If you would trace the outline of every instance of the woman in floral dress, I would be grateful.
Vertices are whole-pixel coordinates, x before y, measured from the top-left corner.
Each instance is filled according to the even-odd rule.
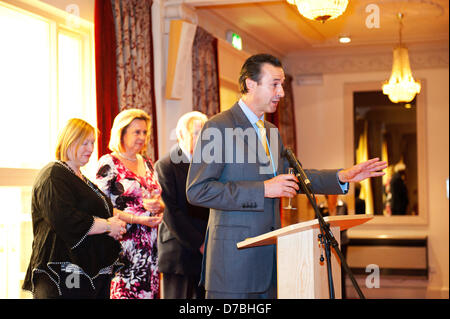
[[[157,227],[161,222],[164,205],[160,197],[161,189],[154,171],[152,162],[140,154],[145,154],[148,138],[150,119],[144,111],[135,109],[129,109],[120,113],[114,120],[109,147],[114,152],[101,157],[99,161],[99,168],[96,175],[96,183],[103,192],[109,196],[121,220],[127,222],[127,231],[121,242],[122,247],[120,261],[126,265],[116,274],[111,283],[111,299],[152,299],[159,298],[159,273],[157,265]]]

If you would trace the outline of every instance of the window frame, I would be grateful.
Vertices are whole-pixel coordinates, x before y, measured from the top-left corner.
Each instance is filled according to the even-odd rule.
[[[50,27],[50,78],[50,90],[51,95],[48,118],[48,123],[42,123],[50,126],[49,149],[53,150],[56,143],[56,137],[54,133],[59,131],[65,123],[61,123],[58,89],[58,38],[60,33],[68,34],[79,36],[81,40],[82,86],[82,105],[79,112],[84,115],[83,119],[96,126],[97,122],[96,113],[95,78],[94,27],[93,23],[77,17],[69,13],[37,0],[2,0],[0,5],[17,12],[26,14],[32,17],[48,22]],[[33,183],[41,168],[16,168],[0,166],[0,187],[32,187]],[[31,203],[27,206],[30,208],[29,212],[17,211],[7,213],[14,214],[9,221],[4,221],[1,225],[14,223],[22,221],[31,210]],[[9,288],[6,288],[6,298],[19,298],[16,291],[9,292]],[[14,269],[13,278],[22,277],[26,274],[22,273],[20,269]],[[97,149],[96,148],[90,160],[91,166],[97,157]],[[6,260],[6,269],[10,269],[9,265],[13,265],[18,262]],[[21,248],[20,241],[17,246],[5,248],[12,250]],[[48,158],[54,158],[53,151]],[[18,252],[19,260],[22,253]],[[11,287],[10,282],[7,287]],[[21,287],[16,290],[21,291]]]

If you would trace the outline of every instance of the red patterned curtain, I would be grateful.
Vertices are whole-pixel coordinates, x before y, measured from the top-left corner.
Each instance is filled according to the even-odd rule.
[[[115,29],[111,4],[110,0],[95,0],[95,54],[96,76],[96,90],[97,112],[97,127],[100,131],[100,135],[98,139],[98,156],[100,157],[109,152],[108,145],[110,136],[110,132],[114,118],[118,113],[119,109],[117,95],[113,93],[117,92],[116,69],[116,57],[115,50],[116,46]]]
[[[154,88],[153,52],[152,35],[151,12],[152,0],[110,0],[112,4],[113,15],[115,20],[117,49],[116,48],[117,60],[117,92],[120,111],[131,108],[136,108],[141,109],[147,112],[151,119],[150,139],[147,151],[147,155],[155,162],[158,158],[156,111]]]
[[[220,112],[219,85],[218,62],[217,43],[217,39],[198,25],[196,31],[192,49],[192,65],[193,87],[193,109],[201,112],[205,114],[209,117]]]
[[[284,84],[284,90],[285,96],[281,100],[277,109],[277,111],[271,114],[267,113],[265,119],[277,126],[278,128],[284,144],[286,148],[291,148],[296,155],[296,132],[295,117],[293,96],[292,89],[292,76],[285,74],[286,78]]]

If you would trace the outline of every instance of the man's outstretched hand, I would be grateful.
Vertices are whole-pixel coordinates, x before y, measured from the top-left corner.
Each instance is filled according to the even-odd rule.
[[[338,174],[339,180],[344,183],[347,182],[358,182],[363,180],[367,178],[374,177],[382,176],[386,173],[381,170],[388,168],[387,167],[387,162],[378,160],[380,158],[375,158],[369,160],[365,162],[360,163],[350,168],[339,171]]]

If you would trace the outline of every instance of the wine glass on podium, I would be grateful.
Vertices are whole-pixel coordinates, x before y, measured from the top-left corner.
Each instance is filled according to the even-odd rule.
[[[297,208],[292,206],[292,198],[289,197],[288,200],[288,205],[282,208],[285,210],[297,210]],[[290,167],[287,170],[287,174],[291,174],[294,175],[294,168]]]

